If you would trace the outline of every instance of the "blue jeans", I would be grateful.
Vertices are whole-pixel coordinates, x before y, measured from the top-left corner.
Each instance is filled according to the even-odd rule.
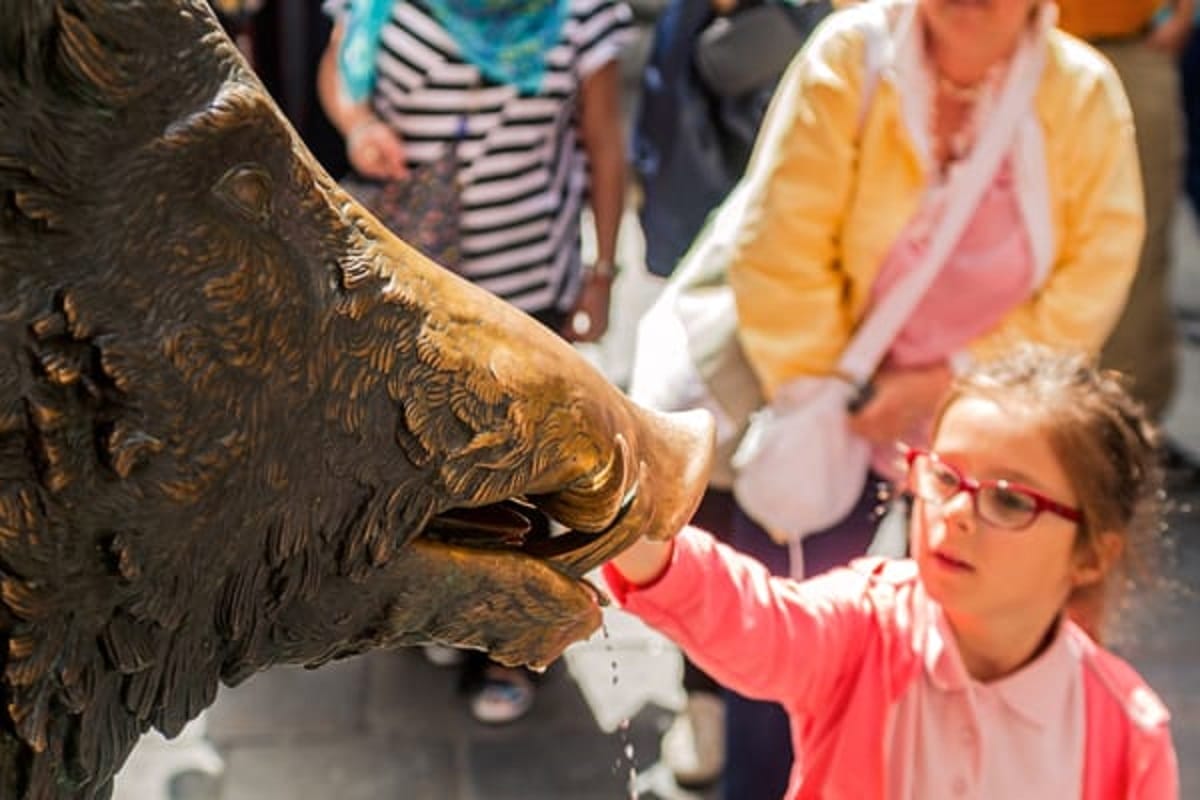
[[[779,704],[750,700],[726,688],[726,763],[722,787],[724,800],[778,800],[785,795],[793,758],[788,717]],[[814,575],[842,565],[866,553],[876,530],[877,486],[881,478],[871,473],[856,507],[842,522],[827,530],[807,537],[802,544],[806,575]],[[788,549],[778,544],[739,508],[735,508],[728,543],[736,549],[758,559],[774,574],[789,575]]]

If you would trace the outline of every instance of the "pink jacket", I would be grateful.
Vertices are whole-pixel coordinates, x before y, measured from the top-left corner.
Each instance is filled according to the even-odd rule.
[[[695,662],[722,683],[747,696],[780,702],[789,714],[795,750],[805,756],[793,769],[786,798],[885,799],[888,714],[922,667],[919,647],[931,599],[922,590],[913,562],[865,559],[802,583],[771,576],[760,564],[718,543],[706,533],[690,527],[676,538],[671,564],[658,580],[641,588],[630,585],[610,563],[603,573],[618,603],[677,642]],[[1173,800],[1178,797],[1177,769],[1166,709],[1131,666],[1096,645],[1075,625],[1066,623],[1083,650],[1084,693],[1087,723],[1082,800]]]

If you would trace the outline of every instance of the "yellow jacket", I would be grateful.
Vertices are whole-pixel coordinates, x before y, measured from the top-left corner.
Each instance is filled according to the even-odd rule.
[[[913,0],[883,2],[888,22],[886,57],[869,107],[863,101],[867,7],[854,5],[831,15],[787,71],[777,91],[743,183],[712,224],[725,228],[730,283],[736,296],[739,341],[768,398],[791,377],[831,372],[861,316],[878,268],[916,210],[929,182],[924,111],[913,108],[911,68],[921,40]],[[1131,115],[1120,82],[1110,65],[1087,45],[1057,30],[1043,33],[1047,54],[1028,136],[1019,136],[1013,152],[1019,202],[1033,251],[1038,284],[1030,298],[969,347],[971,356],[984,357],[1015,341],[1027,338],[1051,345],[1098,350],[1119,315],[1135,271],[1143,232],[1143,206]]]

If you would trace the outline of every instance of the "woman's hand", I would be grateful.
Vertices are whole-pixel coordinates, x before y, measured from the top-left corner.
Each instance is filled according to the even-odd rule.
[[[932,416],[951,382],[952,374],[948,366],[943,363],[931,367],[915,368],[884,368],[877,373],[873,381],[873,394],[862,408],[849,417],[849,426],[853,432],[875,445],[888,446],[911,434],[915,427]]]
[[[362,176],[381,181],[398,180],[407,176],[403,144],[395,132],[384,121],[372,116],[357,123],[346,135],[347,157],[352,167]]]
[[[317,92],[320,103],[328,118],[344,136],[348,161],[361,176],[377,180],[394,180],[407,176],[403,145],[397,134],[375,114],[368,101],[351,99],[344,92],[339,75],[338,54],[344,33],[344,22],[338,22],[333,27],[328,44],[322,54],[317,72]]]
[[[605,270],[594,268],[585,271],[581,291],[574,307],[568,315],[559,334],[570,342],[596,342],[606,333],[608,327],[612,285],[616,272],[610,267]]]

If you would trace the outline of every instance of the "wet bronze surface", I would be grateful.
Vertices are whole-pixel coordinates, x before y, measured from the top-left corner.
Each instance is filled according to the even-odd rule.
[[[137,737],[153,725],[170,736],[212,701],[220,681],[235,683],[275,663],[320,663],[374,648],[435,640],[490,649],[501,661],[545,664],[600,622],[596,596],[581,577],[641,533],[670,536],[691,513],[707,475],[712,424],[704,414],[663,417],[633,406],[566,345],[526,317],[432,264],[380,228],[314,162],[201,2],[0,0],[0,674],[0,799],[102,798]],[[549,516],[572,531],[553,537]]]

